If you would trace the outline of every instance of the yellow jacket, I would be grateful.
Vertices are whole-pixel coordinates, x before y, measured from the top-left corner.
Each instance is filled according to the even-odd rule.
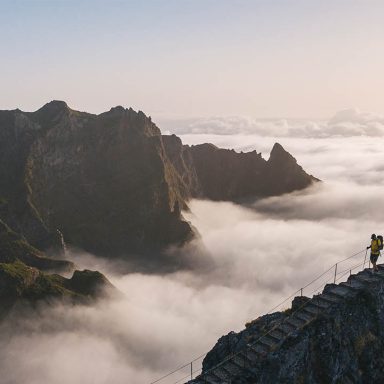
[[[380,254],[379,246],[381,245],[379,239],[373,239],[371,242],[371,253],[376,255],[379,254]]]

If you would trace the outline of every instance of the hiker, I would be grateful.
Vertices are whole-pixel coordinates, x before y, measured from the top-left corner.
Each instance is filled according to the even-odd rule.
[[[371,248],[370,260],[373,266],[373,269],[376,273],[378,270],[378,268],[376,264],[377,261],[379,256],[380,256],[380,249],[383,247],[379,238],[377,238],[375,234],[372,234],[371,237],[371,245],[367,247],[367,249]]]

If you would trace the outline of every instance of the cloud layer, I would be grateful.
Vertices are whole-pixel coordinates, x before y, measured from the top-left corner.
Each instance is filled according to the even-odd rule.
[[[337,137],[352,137],[357,136],[380,137],[384,136],[384,117],[376,114],[361,111],[357,109],[347,109],[336,113],[330,120],[282,119],[256,119],[246,116],[238,116],[218,117],[160,121],[162,129],[177,134],[210,134],[225,135],[252,134],[262,136],[318,138]]]

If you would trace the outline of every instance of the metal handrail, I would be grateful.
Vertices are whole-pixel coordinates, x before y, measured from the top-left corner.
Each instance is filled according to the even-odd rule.
[[[332,277],[324,282],[311,292],[308,295],[312,295],[325,285],[330,282],[336,283],[338,281],[348,273],[352,274],[352,271],[361,266],[365,267],[367,254],[367,249],[364,249],[349,256],[339,261],[304,286],[295,291],[281,302],[269,310],[266,314],[269,314],[284,304],[290,299],[300,292],[301,296],[303,296],[303,291],[319,280],[328,273],[334,270]],[[171,384],[178,384],[187,379],[193,379],[194,375],[200,372],[201,368],[194,370],[193,368],[193,364],[205,357],[207,353],[205,353],[184,364],[168,373],[153,381],[149,384],[156,384],[190,366],[190,373],[174,382]],[[364,263],[359,263],[348,268],[338,272],[338,266],[343,263],[363,253],[364,251],[365,253]],[[240,351],[227,357],[215,366],[204,372],[205,375],[217,368],[221,365],[232,359],[237,355],[243,352],[243,348]],[[285,322],[288,318],[285,318],[271,329],[254,341],[251,345],[255,345],[259,340],[270,333]],[[308,298],[303,305],[302,305],[289,315],[292,316],[304,307],[312,298]]]

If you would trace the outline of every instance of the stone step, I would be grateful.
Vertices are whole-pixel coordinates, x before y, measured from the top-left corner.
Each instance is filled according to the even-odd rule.
[[[251,363],[255,362],[255,361],[259,360],[260,356],[260,355],[253,351],[249,348],[247,348],[242,352],[239,354],[246,359]]]
[[[311,303],[311,304],[304,307],[303,310],[305,312],[314,316],[316,316],[323,311],[323,308],[316,306]]]
[[[340,297],[336,297],[327,293],[324,293],[321,295],[322,299],[327,301],[331,304],[336,304],[341,302]]]
[[[340,283],[339,287],[344,287],[347,289],[354,290],[355,293],[359,292],[359,291],[365,287],[368,283],[355,279],[351,279],[351,281],[350,282],[346,282]]]
[[[343,298],[352,296],[356,293],[355,292],[354,288],[345,286],[338,286],[331,288],[329,292],[326,293],[331,293],[335,295],[339,296]]]
[[[250,350],[251,349],[257,353],[261,355],[264,355],[269,352],[269,347],[266,346],[266,345],[259,343],[253,344],[255,345],[250,346]]]
[[[349,281],[341,283],[340,283],[339,287],[344,287],[348,289],[353,289],[357,292],[364,288],[369,283],[363,280],[357,279],[355,279],[352,275],[352,277]]]
[[[358,274],[351,277],[353,278],[351,279],[359,281],[363,283],[370,284],[376,283],[381,281],[381,278],[377,277],[376,277],[373,275],[370,276],[365,274]]]
[[[302,311],[297,313],[296,312],[295,317],[297,317],[303,320],[307,323],[311,321],[315,318],[315,315],[312,314],[307,312]]]
[[[320,295],[315,299],[322,304],[324,308],[326,308],[330,307],[335,304],[335,302],[331,300],[327,300],[327,298],[324,298],[323,295]],[[324,305],[326,302],[326,306]]]
[[[277,343],[277,342],[274,338],[270,337],[268,334],[263,336],[257,341],[260,343],[264,344],[269,347],[275,347]]]
[[[320,295],[316,296],[310,301],[310,304],[321,308],[324,309],[328,308],[331,305],[326,301],[324,301],[322,300]]]
[[[283,337],[276,336],[276,334],[272,333],[272,332],[271,330],[269,334],[268,332],[268,337],[274,341],[275,345],[279,343],[280,343],[280,342],[282,338]]]
[[[297,318],[291,317],[290,317],[285,320],[286,325],[287,324],[291,324],[292,325],[298,329],[302,327],[306,322],[303,320]]]
[[[328,290],[326,294],[327,296],[331,296],[332,297],[336,299],[334,300],[338,300],[339,303],[343,301],[343,299],[347,296],[344,294],[341,295],[340,293],[333,293],[332,291]]]
[[[294,331],[298,330],[297,329],[297,327],[295,325],[285,322],[281,324],[276,328],[278,329],[285,333],[287,335],[288,335]]]
[[[375,276],[379,277],[382,281],[384,278],[384,271],[382,270],[377,271],[379,272],[375,272]]]
[[[248,343],[246,348],[247,354],[252,353],[258,356],[258,358],[264,356],[266,351],[270,349],[265,346],[266,345],[260,344],[260,345],[256,342],[252,342],[254,343]],[[261,348],[258,347],[263,347]]]
[[[384,271],[382,268],[379,268],[378,271],[374,271],[372,267],[371,269],[365,269],[364,271],[357,273],[359,274],[363,274],[369,276],[374,276],[380,278],[381,278],[382,275]]]
[[[224,369],[223,370],[222,365],[213,370],[213,373],[221,380],[225,380],[230,379],[233,375]]]
[[[370,277],[371,276],[379,281],[382,281],[384,278],[384,271],[380,270],[376,272],[374,272],[373,269],[370,273]]]
[[[347,282],[343,282],[339,284],[342,286],[349,286],[356,289],[361,289],[365,287],[366,285],[366,283],[360,281],[355,279],[352,277],[350,277]]]
[[[358,271],[358,272],[354,274],[354,276],[362,274],[368,275],[372,275],[374,271],[373,272],[373,268],[365,268],[364,270]]]
[[[237,353],[231,357],[228,362],[233,364],[234,365],[239,369],[246,367],[247,363],[247,361],[243,356],[238,353]]]
[[[281,340],[287,336],[290,333],[285,331],[280,328],[274,328],[270,333],[270,335],[279,340]]]
[[[220,367],[224,370],[232,377],[236,375],[241,372],[241,369],[236,365],[230,362],[226,362]]]
[[[222,379],[221,379],[212,372],[214,371],[209,371],[209,372],[202,374],[202,378],[206,383],[211,384],[223,384]]]

